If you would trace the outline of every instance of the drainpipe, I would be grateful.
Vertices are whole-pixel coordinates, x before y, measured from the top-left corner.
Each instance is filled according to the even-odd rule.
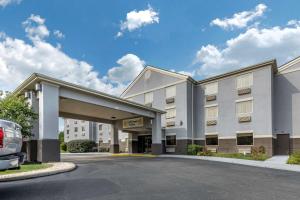
[[[194,144],[194,87],[193,83],[191,83],[192,85],[192,144]]]

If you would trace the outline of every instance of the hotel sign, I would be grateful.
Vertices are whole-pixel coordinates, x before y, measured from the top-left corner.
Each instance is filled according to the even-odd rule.
[[[139,118],[135,118],[123,120],[123,128],[125,129],[132,128],[136,128],[143,127],[144,125],[144,118],[142,117],[137,117]]]

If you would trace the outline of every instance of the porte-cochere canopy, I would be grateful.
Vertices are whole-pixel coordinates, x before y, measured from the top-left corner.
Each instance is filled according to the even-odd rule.
[[[136,132],[148,130],[152,132],[152,153],[159,154],[162,152],[161,138],[161,115],[164,111],[133,102],[114,96],[91,89],[77,85],[40,74],[34,73],[21,84],[13,93],[13,95],[24,95],[32,108],[39,114],[39,118],[34,125],[32,132],[34,136],[31,138],[32,142],[31,149],[32,157],[36,156],[36,160],[44,162],[47,161],[58,161],[60,157],[58,135],[58,118],[63,117],[86,120],[112,124],[113,130],[111,141],[111,150],[115,153],[119,151],[118,140],[118,130],[123,130],[132,132]]]

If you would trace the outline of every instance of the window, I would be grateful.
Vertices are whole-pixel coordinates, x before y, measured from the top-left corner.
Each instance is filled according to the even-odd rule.
[[[85,123],[85,120],[81,120],[81,123]]]
[[[249,74],[245,74],[237,77],[237,89],[239,89],[250,88],[253,84],[253,74],[251,73]]]
[[[173,118],[177,117],[176,116],[176,108],[170,108],[172,109],[167,109],[166,112],[166,119]]]
[[[75,119],[74,124],[77,124],[77,120],[76,121]]]
[[[166,98],[171,98],[176,96],[176,85],[168,87],[166,89]]]
[[[247,116],[251,115],[253,108],[253,102],[252,100],[248,100],[248,101],[237,102],[236,107],[237,116],[240,117]]]
[[[206,145],[218,145],[218,135],[207,135],[206,138]]]
[[[253,133],[240,133],[238,134],[237,135],[237,145],[253,145]]]
[[[99,130],[101,131],[103,129],[103,125],[101,124],[99,124]]]
[[[85,127],[83,125],[82,127],[82,131],[85,131]]]
[[[85,136],[85,133],[82,133],[82,136]]]
[[[214,95],[218,93],[218,82],[214,82],[216,83],[212,83],[205,85],[205,95]]]
[[[67,130],[67,134],[69,134],[69,130]]]
[[[145,97],[144,102],[145,104],[149,104],[153,102],[153,92],[148,92],[150,93],[145,93]]]
[[[218,116],[218,108],[217,106],[214,106],[210,107],[206,107],[206,121],[215,120],[217,120]]]
[[[78,127],[75,127],[74,130],[74,132],[78,132]]]
[[[166,136],[166,146],[175,146],[176,144],[176,135],[168,135],[170,136]]]

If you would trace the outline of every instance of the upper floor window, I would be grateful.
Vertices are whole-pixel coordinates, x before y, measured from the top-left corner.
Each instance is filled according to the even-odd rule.
[[[82,131],[85,131],[85,127],[83,125],[82,127]]]
[[[176,85],[168,87],[166,89],[166,98],[168,98],[166,99],[171,98],[176,96]]]
[[[173,118],[177,117],[176,116],[176,108],[170,108],[172,109],[167,109],[166,112],[166,119]]]
[[[76,121],[75,119],[74,124],[77,124],[77,120]]]
[[[205,95],[214,95],[218,93],[218,82],[213,82],[215,83],[212,83],[205,85]]]
[[[238,117],[248,116],[251,115],[251,114],[253,110],[253,102],[252,100],[249,100],[245,101],[237,102],[236,107],[236,112],[238,113],[236,113]]]
[[[69,134],[69,130],[67,130],[67,134]]]
[[[217,120],[218,116],[218,107],[216,106],[212,106],[210,107],[206,107],[206,121]]]
[[[78,127],[75,127],[74,130],[74,132],[78,132]]]
[[[147,92],[149,93],[145,93],[145,97],[144,102],[146,104],[152,104],[153,100],[153,92]]]
[[[81,123],[85,123],[85,120],[81,120]]]
[[[245,74],[237,77],[237,89],[241,89],[250,88],[253,84],[253,74],[251,73],[247,74]]]
[[[99,130],[101,131],[103,127],[103,125],[101,124],[99,124]]]

